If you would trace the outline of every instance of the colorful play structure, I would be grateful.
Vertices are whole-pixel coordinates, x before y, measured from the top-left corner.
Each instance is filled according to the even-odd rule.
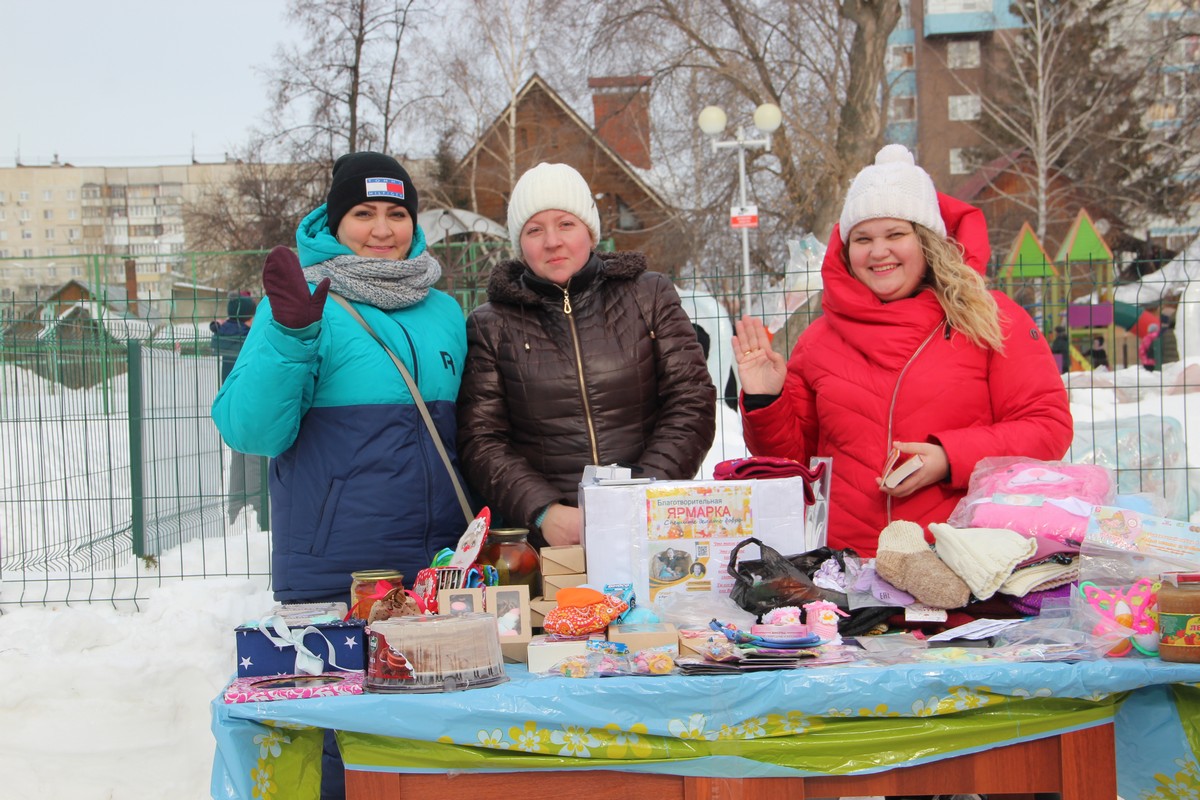
[[[1137,352],[1137,344],[1153,325],[1161,324],[1156,303],[1153,308],[1115,301],[1112,297],[1114,282],[1114,256],[1086,210],[1081,209],[1053,260],[1048,254],[1028,223],[1024,224],[997,273],[998,286],[1026,309],[1039,325],[1047,339],[1052,341],[1058,326],[1066,327],[1070,341],[1070,371],[1091,370],[1093,366],[1088,358],[1094,339],[1102,338],[1111,366],[1125,366],[1116,362],[1119,355]],[[1090,284],[1092,291],[1081,294],[1071,288]]]

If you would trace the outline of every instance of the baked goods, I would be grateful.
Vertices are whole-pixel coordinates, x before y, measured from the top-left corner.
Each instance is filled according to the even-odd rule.
[[[370,692],[442,692],[489,686],[509,680],[502,667],[503,659],[494,616],[484,613],[470,613],[457,616],[414,616],[393,618],[372,623],[368,628],[368,665],[365,687]]]

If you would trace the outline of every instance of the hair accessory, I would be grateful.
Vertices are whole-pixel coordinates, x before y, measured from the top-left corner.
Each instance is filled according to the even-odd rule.
[[[540,212],[552,209],[569,212],[578,218],[588,227],[594,244],[600,237],[600,224],[598,211],[590,189],[581,174],[569,165],[543,162],[525,172],[514,187],[508,204],[507,225],[511,242],[515,250],[519,252],[521,230],[529,219]]]
[[[915,164],[912,153],[901,144],[889,144],[878,151],[873,164],[862,169],[855,178],[846,196],[839,223],[841,241],[846,244],[851,230],[862,221],[883,218],[896,218],[919,224],[942,236],[946,236],[946,228],[939,206],[937,192],[928,173]]]
[[[1124,590],[1120,588],[1104,589],[1089,581],[1079,583],[1079,590],[1092,608],[1101,614],[1106,621],[1093,628],[1093,634],[1100,635],[1113,632],[1112,623],[1133,630],[1134,634],[1113,647],[1106,655],[1117,657],[1127,655],[1133,648],[1144,655],[1153,656],[1158,653],[1157,618],[1157,594],[1162,582],[1143,578]]]

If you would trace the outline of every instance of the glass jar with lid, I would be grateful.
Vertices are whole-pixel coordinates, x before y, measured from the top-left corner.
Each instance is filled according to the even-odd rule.
[[[528,540],[528,530],[524,528],[491,528],[478,557],[478,564],[483,565],[493,565],[498,572],[500,585],[526,585],[530,587],[530,597],[541,596],[541,572],[540,559],[536,550]]]
[[[378,569],[352,572],[351,601],[349,616],[354,619],[369,620],[371,608],[391,589],[403,588],[403,573],[395,570]]]

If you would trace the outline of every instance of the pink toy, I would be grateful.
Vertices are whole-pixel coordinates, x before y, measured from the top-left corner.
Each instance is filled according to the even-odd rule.
[[[808,632],[819,637],[823,644],[840,644],[842,640],[838,630],[838,616],[846,617],[850,615],[843,611],[834,603],[830,601],[815,601],[803,605]]]
[[[1079,590],[1092,607],[1107,620],[1093,628],[1093,634],[1102,635],[1112,630],[1111,623],[1133,630],[1134,634],[1112,648],[1107,655],[1118,657],[1126,655],[1133,649],[1145,655],[1153,656],[1158,654],[1157,593],[1162,581],[1153,581],[1142,577],[1126,590],[1118,588],[1104,590],[1088,580],[1079,584]]]

